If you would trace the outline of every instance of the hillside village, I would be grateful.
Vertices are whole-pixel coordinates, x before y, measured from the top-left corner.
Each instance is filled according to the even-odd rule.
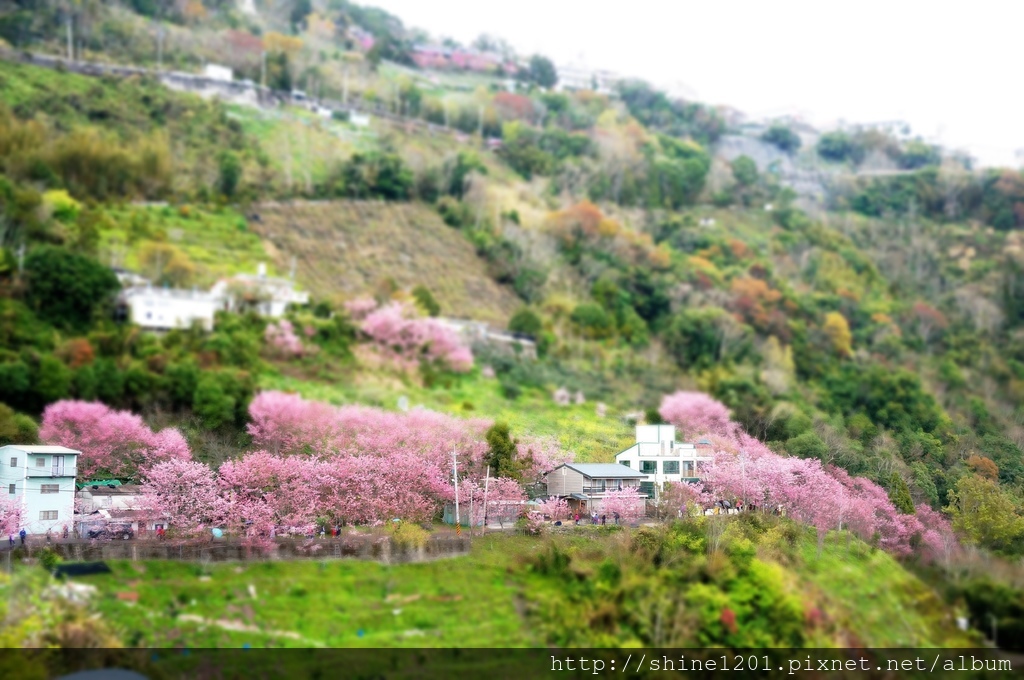
[[[758,121],[733,108],[681,98],[636,77],[520,53],[487,34],[468,45],[430,35],[379,9],[336,0],[63,3],[0,2],[0,489],[0,526],[14,578],[30,593],[52,586],[38,567],[140,545],[167,559],[111,562],[111,576],[96,576],[97,599],[73,611],[111,621],[110,639],[131,646],[242,644],[259,630],[261,644],[462,644],[472,630],[482,644],[538,646],[931,646],[1023,643],[1024,467],[1024,176],[1020,169],[976,167],[970,156],[917,135],[905,121],[843,122],[826,131],[785,113]],[[449,565],[330,565],[330,576],[303,571],[345,536],[410,562],[457,549]],[[186,573],[190,556],[268,561],[258,595],[234,590],[224,565]],[[41,644],[58,605],[24,603],[17,640]],[[297,605],[306,592],[323,592],[333,605],[316,615]],[[448,591],[443,570],[450,569],[479,591]],[[382,597],[358,595],[351,579],[381,585]],[[500,613],[488,618],[467,608],[475,598]]]

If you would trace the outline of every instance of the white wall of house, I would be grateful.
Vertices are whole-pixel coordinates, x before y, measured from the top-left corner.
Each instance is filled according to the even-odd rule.
[[[668,425],[641,425],[636,427],[636,443],[632,446],[616,455],[616,462],[627,466],[644,474],[643,482],[653,482],[656,493],[660,492],[666,482],[676,482],[696,478],[698,465],[711,459],[708,453],[696,444],[676,441],[675,427]]]
[[[131,322],[143,328],[153,330],[186,329],[197,323],[205,330],[209,331],[213,329],[214,315],[220,303],[216,296],[206,292],[150,287],[128,289],[123,295],[129,309]]]
[[[50,446],[7,445],[0,448],[0,491],[21,504],[23,528],[30,534],[45,534],[48,530],[59,533],[65,525],[71,528],[74,516],[75,482],[79,452],[65,447]]]
[[[221,279],[211,289],[210,294],[220,301],[220,308],[230,311],[241,311],[251,309],[264,316],[278,318],[282,316],[290,305],[303,305],[309,303],[309,292],[295,290],[293,280],[266,276],[266,266],[261,264],[257,275],[241,274],[229,279]]]
[[[233,81],[233,70],[229,67],[213,64],[206,64],[203,71],[203,76],[211,80],[226,81]]]

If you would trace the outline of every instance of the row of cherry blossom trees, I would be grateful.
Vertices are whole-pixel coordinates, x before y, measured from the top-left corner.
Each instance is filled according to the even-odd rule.
[[[717,500],[742,501],[745,505],[765,509],[782,508],[787,515],[816,528],[820,547],[828,530],[847,529],[867,541],[876,541],[879,546],[897,555],[909,555],[916,550],[926,558],[948,560],[956,545],[950,524],[941,514],[924,505],[917,506],[913,514],[903,514],[893,505],[884,489],[869,479],[850,476],[845,470],[823,465],[818,459],[805,459],[776,454],[755,438],[749,436],[731,419],[728,408],[705,394],[696,392],[678,392],[664,397],[659,414],[689,439],[705,438],[712,443],[713,453],[711,462],[702,465],[699,473],[703,484],[681,486],[666,493],[681,504],[692,503],[706,507]]]
[[[396,456],[413,455],[421,466],[451,471],[451,450],[458,450],[460,469],[480,477],[485,473],[483,461],[488,450],[485,434],[492,422],[484,419],[462,419],[423,409],[414,409],[408,412],[390,412],[375,408],[355,405],[336,407],[326,403],[303,399],[300,395],[267,390],[256,396],[249,406],[251,422],[247,427],[255,448],[277,455],[299,455],[329,457],[369,457],[399,465],[403,462]],[[571,460],[571,454],[561,449],[553,438],[524,437],[517,441],[517,455],[527,462],[523,477],[530,482],[560,464]]]
[[[176,532],[185,536],[198,534],[208,527],[221,527],[236,535],[261,542],[277,532],[310,533],[315,527],[343,524],[380,524],[395,518],[418,522],[430,521],[455,494],[450,470],[424,469],[413,453],[384,461],[372,456],[283,456],[257,451],[223,464],[217,472],[200,462],[175,460],[159,463],[145,473],[143,506],[155,516],[165,517]],[[526,497],[519,483],[503,478],[484,480],[460,474],[460,495],[465,508],[473,508],[473,522],[482,522],[486,507],[489,521],[514,522]]]
[[[143,482],[146,509],[186,535],[211,526],[226,527],[241,535],[265,538],[274,527],[292,527],[304,531],[316,524],[378,523],[394,518],[426,522],[454,497],[452,452],[457,450],[462,499],[478,523],[487,511],[490,520],[513,521],[520,511],[525,492],[515,480],[489,477],[486,461],[489,447],[484,435],[492,423],[481,419],[466,420],[422,409],[400,414],[363,406],[334,406],[279,392],[262,392],[251,402],[249,431],[255,450],[213,469],[192,459],[187,443],[177,430],[151,431],[138,415],[113,410],[99,403],[68,401],[53,403],[44,413],[41,439],[82,451],[79,469],[82,478],[105,476]],[[517,442],[515,455],[524,461],[524,477],[530,480],[572,458],[551,439],[525,439]],[[0,518],[13,517],[13,511],[0,507]]]

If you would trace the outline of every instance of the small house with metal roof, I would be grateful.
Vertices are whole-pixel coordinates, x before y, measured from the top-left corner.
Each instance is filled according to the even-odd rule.
[[[638,471],[616,463],[565,463],[544,474],[548,495],[566,499],[572,508],[590,512],[599,511],[603,500],[608,492],[625,489],[630,487],[639,489],[643,475]]]

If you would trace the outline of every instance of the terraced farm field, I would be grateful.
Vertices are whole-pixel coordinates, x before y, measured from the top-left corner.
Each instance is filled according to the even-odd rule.
[[[328,298],[339,295],[350,297],[371,293],[381,282],[390,278],[402,289],[426,282],[439,302],[444,316],[473,318],[503,327],[511,315],[521,303],[512,291],[499,285],[488,275],[485,262],[477,256],[471,244],[455,230],[449,227],[426,205],[362,201],[325,201],[320,202],[266,203],[253,207],[249,216],[249,228],[263,239],[264,247],[278,271],[288,271],[293,255],[297,258],[297,279],[302,286],[318,297]]]

